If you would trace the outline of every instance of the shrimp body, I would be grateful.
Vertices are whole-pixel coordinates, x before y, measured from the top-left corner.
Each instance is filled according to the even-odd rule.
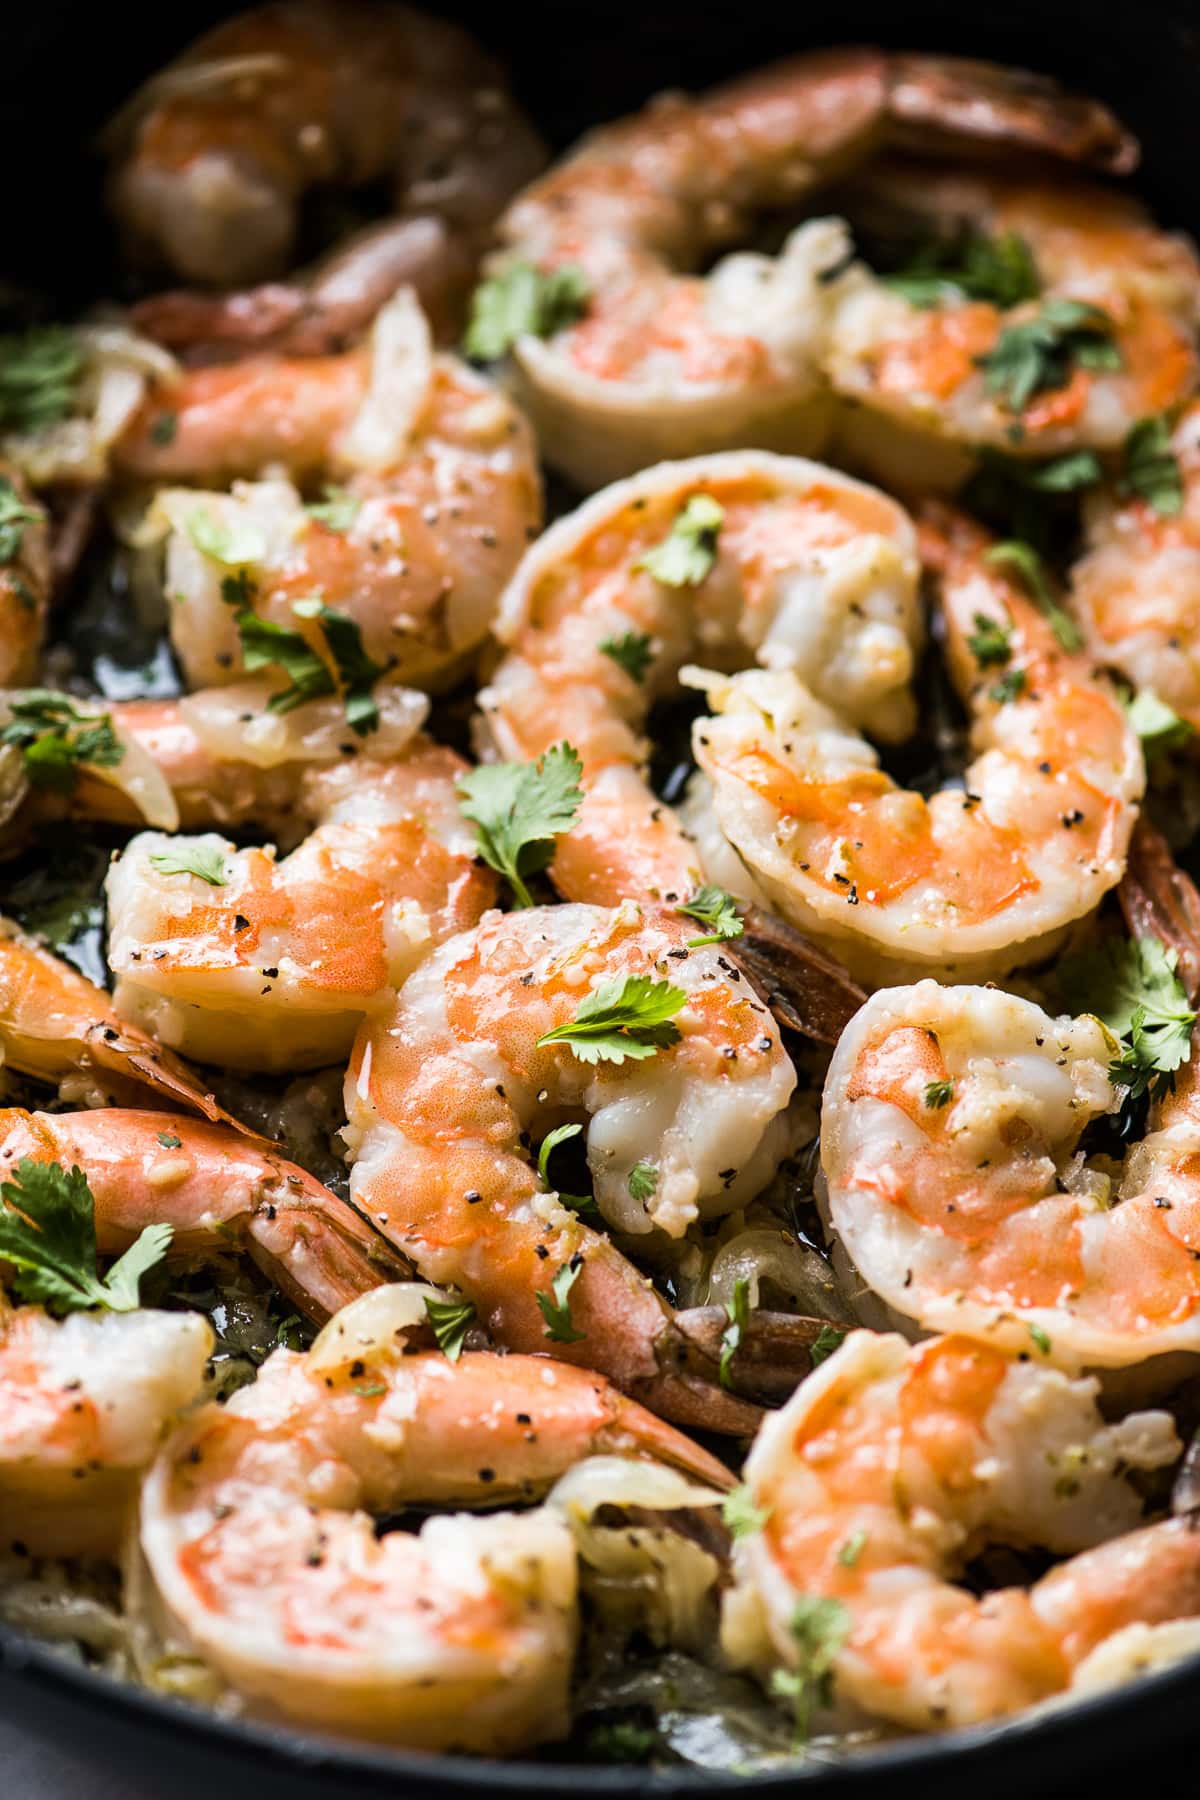
[[[497,211],[544,160],[539,141],[510,98],[495,64],[464,32],[442,20],[399,5],[294,0],[258,6],[214,27],[140,91],[110,129],[114,151],[109,200],[134,249],[192,281],[222,286],[261,281],[291,267],[302,198],[316,186],[357,186],[391,177],[396,215],[390,226],[395,281],[416,281],[432,301],[461,285]],[[270,289],[265,296],[229,296],[229,319],[282,298]]]
[[[973,758],[962,789],[946,789],[926,798],[899,787],[879,767],[875,750],[790,674],[750,672],[725,681],[697,674],[718,716],[698,721],[693,730],[694,754],[709,782],[716,822],[769,900],[797,927],[829,945],[858,974],[877,981],[919,972],[993,976],[1035,959],[1049,949],[1119,881],[1145,778],[1140,744],[1114,691],[1084,655],[1063,650],[1050,621],[1020,586],[986,561],[987,540],[963,520],[926,533],[927,556],[937,564],[950,670],[973,716]]]
[[[583,757],[585,800],[577,825],[558,847],[553,879],[567,898],[607,904],[648,893],[684,897],[696,883],[699,857],[671,812],[657,801],[642,771],[647,748],[641,731],[653,700],[673,691],[680,666],[692,656],[737,667],[751,657],[772,668],[795,668],[831,705],[889,737],[904,735],[911,723],[910,679],[920,632],[915,538],[908,516],[884,495],[820,465],[752,451],[660,466],[604,491],[549,529],[527,554],[502,601],[495,631],[510,650],[479,699],[487,738],[503,756],[526,760],[565,736]],[[698,501],[721,509],[711,568],[695,585],[668,586],[643,564]],[[627,639],[645,645],[645,667],[636,678],[612,651]]]
[[[357,1041],[346,1088],[353,1199],[429,1280],[461,1287],[496,1340],[518,1350],[550,1352],[601,1370],[621,1386],[685,1420],[704,1421],[706,1405],[720,1412],[724,1397],[669,1366],[679,1347],[668,1308],[623,1255],[540,1182],[526,1145],[562,1121],[587,1120],[587,1152],[598,1206],[607,1221],[625,1233],[682,1235],[692,1221],[726,1214],[763,1186],[789,1145],[786,1109],[796,1078],[769,1013],[717,947],[689,949],[690,921],[628,905],[613,911],[571,904],[486,917],[476,931],[451,940],[408,979],[393,1010],[367,1022]],[[581,1001],[595,986],[633,975],[672,983],[688,997],[674,1019],[682,1038],[646,1062],[588,1065],[561,1043],[538,1046],[538,1037],[572,1020]],[[573,1339],[547,1328],[554,1281],[568,1270]]]
[[[458,809],[454,778],[466,766],[452,753],[419,739],[404,759],[388,763],[353,761],[308,770],[295,788],[294,813],[315,823],[307,839],[280,861],[270,847],[239,849],[216,834],[182,838],[142,832],[128,844],[108,875],[109,964],[117,978],[113,1003],[119,1015],[201,1060],[250,1069],[296,1069],[326,1065],[347,1054],[361,1015],[383,1002],[432,947],[477,922],[495,897],[495,878],[476,861],[474,836]]]
[[[748,444],[812,454],[820,449],[832,416],[820,366],[838,295],[836,273],[850,258],[849,234],[840,219],[812,220],[791,235],[778,259],[755,253],[726,254],[704,278],[691,272],[719,251],[751,236],[756,215],[792,210],[818,187],[901,132],[1043,150],[1104,167],[1127,167],[1136,150],[1105,110],[1031,77],[973,63],[860,49],[798,56],[696,99],[663,96],[639,114],[595,132],[516,200],[500,223],[503,249],[548,271],[570,263],[583,269],[591,294],[583,318],[548,339],[524,336],[515,347],[518,390],[549,460],[577,485],[592,488],[657,459]]]
[[[834,1659],[835,1694],[875,1715],[917,1730],[955,1727],[1003,1717],[1068,1688],[1075,1670],[1097,1646],[1126,1626],[1200,1616],[1200,1536],[1185,1517],[1139,1528],[1141,1502],[1123,1472],[1163,1467],[1180,1453],[1171,1415],[1146,1411],[1106,1425],[1097,1405],[1098,1384],[1008,1356],[963,1337],[936,1338],[913,1347],[897,1336],[857,1332],[763,1425],[745,1470],[752,1501],[768,1515],[762,1529],[739,1543],[742,1577],[758,1592],[775,1652],[788,1663],[797,1657],[791,1622],[798,1602],[818,1598],[840,1603],[847,1634]],[[1002,1588],[978,1597],[957,1581],[965,1564],[991,1541],[1076,1553],[1028,1588]]]
[[[1044,180],[1039,186],[974,171],[965,174],[899,163],[867,178],[863,210],[897,211],[908,223],[924,221],[950,240],[964,228],[997,240],[1020,239],[1032,257],[1038,294],[1005,310],[948,285],[931,305],[911,303],[897,288],[857,267],[842,283],[825,362],[834,389],[854,406],[848,440],[858,464],[902,489],[967,472],[966,447],[985,445],[1016,456],[1041,457],[1083,447],[1116,450],[1138,420],[1176,405],[1192,391],[1198,371],[1193,339],[1200,316],[1200,263],[1190,242],[1156,229],[1135,200],[1104,188]],[[989,386],[991,361],[1011,330],[1019,333],[1062,302],[1082,302],[1107,314],[1111,353],[1101,365],[1082,357],[1015,407],[1003,386]]]
[[[377,1536],[370,1516],[413,1504],[471,1504],[536,1497],[581,1457],[601,1451],[662,1459],[728,1485],[723,1467],[595,1376],[548,1360],[467,1352],[456,1364],[439,1355],[406,1355],[393,1343],[340,1363],[276,1351],[251,1389],[193,1415],[169,1441],[143,1489],[140,1542],[157,1597],[172,1623],[254,1709],[331,1730],[423,1747],[507,1751],[563,1733],[576,1628],[574,1539],[560,1515],[550,1511],[432,1518],[416,1536],[400,1530]]]
[[[1094,654],[1120,670],[1137,688],[1148,688],[1194,728],[1200,731],[1200,404],[1193,403],[1183,410],[1171,433],[1171,448],[1182,478],[1182,506],[1176,514],[1162,514],[1143,498],[1120,499],[1108,491],[1088,500],[1085,512],[1086,551],[1071,573],[1072,603]]]
[[[275,471],[272,480],[235,486],[232,492],[167,488],[154,504],[148,528],[165,534],[171,635],[191,686],[222,683],[243,664],[240,626],[246,612],[302,635],[328,664],[330,655],[319,621],[294,608],[316,596],[357,625],[366,653],[387,679],[424,684],[452,679],[486,636],[499,594],[540,521],[540,491],[531,434],[517,409],[493,387],[453,358],[432,355],[427,321],[406,289],[379,312],[368,345],[337,355],[296,359],[267,355],[191,371],[151,396],[122,440],[118,460],[124,472],[155,483],[213,483]],[[341,495],[336,512],[306,512],[297,483],[316,481],[334,485]],[[236,565],[211,552],[214,528],[232,540]],[[239,577],[238,604],[229,605],[229,577]]]
[[[1200,1225],[1194,1065],[1188,1065],[1149,1134],[1131,1150],[1118,1177],[1088,1168],[1075,1149],[1088,1121],[1116,1110],[1120,1097],[1108,1079],[1113,1040],[1095,1018],[1053,1019],[1034,1003],[998,991],[924,983],[874,994],[847,1029],[829,1069],[823,1120],[822,1152],[831,1222],[867,1283],[899,1314],[929,1329],[963,1329],[989,1342],[1028,1351],[1032,1332],[1046,1341],[1056,1362],[1121,1367],[1172,1351],[1200,1351]]]
[[[0,1111],[0,1171],[10,1171],[24,1158],[83,1169],[94,1199],[97,1246],[102,1254],[121,1254],[150,1223],[172,1225],[171,1255],[202,1260],[222,1251],[245,1252],[307,1316],[321,1320],[395,1275],[397,1264],[386,1243],[346,1204],[302,1168],[219,1127],[169,1114],[112,1108],[78,1113],[47,1114],[9,1108]]]

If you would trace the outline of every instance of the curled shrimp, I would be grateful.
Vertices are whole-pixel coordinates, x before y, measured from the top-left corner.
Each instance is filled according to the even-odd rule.
[[[97,1246],[102,1254],[121,1254],[150,1223],[172,1225],[171,1256],[203,1259],[221,1251],[245,1252],[305,1315],[322,1321],[352,1300],[396,1277],[398,1262],[385,1241],[356,1212],[298,1165],[210,1123],[158,1113],[115,1108],[47,1115],[9,1107],[0,1111],[0,1172],[15,1167],[23,1158],[82,1168],[94,1198]]]
[[[751,444],[807,453],[818,451],[832,419],[821,363],[837,297],[835,276],[852,252],[841,220],[813,220],[791,235],[778,258],[748,253],[725,255],[704,278],[690,272],[716,252],[750,236],[756,214],[791,210],[817,187],[898,137],[1004,150],[1036,150],[1115,171],[1136,161],[1136,147],[1106,110],[1035,76],[976,63],[863,49],[830,51],[782,62],[700,98],[664,97],[630,119],[597,131],[519,197],[500,222],[503,251],[550,271],[571,263],[583,269],[591,293],[584,317],[545,340],[525,335],[515,345],[517,388],[549,461],[586,489],[664,457]]]
[[[1195,336],[1200,317],[1200,263],[1191,242],[1156,228],[1135,199],[1098,186],[1067,182],[1057,173],[1037,181],[900,163],[866,174],[864,193],[843,196],[852,215],[891,214],[953,244],[965,231],[1007,247],[1019,244],[1028,267],[1015,302],[1006,307],[935,279],[918,296],[857,266],[842,282],[823,363],[835,390],[852,407],[843,417],[843,451],[868,472],[901,490],[953,486],[971,468],[971,448],[984,445],[1020,457],[1040,457],[1079,449],[1116,450],[1139,420],[1182,402],[1197,382]],[[1100,308],[1099,333],[1076,355],[1069,349],[1044,363],[1030,391],[1011,379],[1011,355],[1023,334],[1072,319],[1072,308]]]
[[[761,1189],[788,1148],[787,1106],[796,1078],[769,1013],[717,947],[689,948],[690,921],[628,905],[613,912],[574,904],[487,917],[475,932],[451,940],[408,979],[394,1008],[368,1021],[359,1035],[346,1084],[352,1198],[429,1280],[461,1288],[496,1341],[522,1351],[545,1351],[599,1369],[627,1391],[682,1422],[744,1431],[754,1411],[715,1385],[713,1363],[676,1327],[670,1309],[621,1252],[540,1181],[526,1146],[560,1123],[587,1120],[587,1149],[599,1210],[607,1222],[636,1238],[656,1229],[678,1239],[693,1220],[724,1215]],[[590,991],[630,975],[674,983],[688,998],[674,1019],[683,1037],[647,1061],[589,1066],[562,1044],[538,1045],[539,1036],[568,1022]],[[552,1325],[565,1285],[569,1295],[569,1329]]]
[[[963,784],[925,798],[892,782],[869,744],[791,675],[752,671],[727,680],[694,673],[717,716],[699,720],[693,728],[693,753],[711,785],[711,808],[720,833],[744,861],[761,892],[797,927],[832,948],[860,978],[893,979],[911,972],[993,976],[1037,959],[1119,881],[1145,778],[1141,747],[1115,691],[1084,654],[1063,648],[1072,623],[1063,611],[1047,614],[1003,564],[990,562],[987,537],[963,519],[936,513],[922,536],[926,560],[936,569],[950,671],[972,715],[973,758]]]
[[[1094,654],[1121,671],[1138,688],[1148,688],[1194,728],[1200,730],[1200,510],[1200,402],[1184,408],[1170,433],[1169,448],[1180,474],[1182,493],[1178,510],[1160,511],[1146,498],[1119,496],[1108,487],[1085,502],[1086,548],[1070,574],[1073,606]]]
[[[392,180],[395,215],[386,228],[395,282],[416,282],[430,302],[445,305],[463,287],[498,210],[544,162],[540,141],[511,99],[497,65],[464,32],[447,22],[412,9],[360,0],[289,0],[253,8],[209,31],[134,96],[110,128],[110,203],[135,253],[169,267],[188,281],[227,287],[277,276],[292,266],[302,200],[314,189]],[[229,297],[195,321],[206,336],[237,336],[245,314],[285,306],[288,323],[313,323],[303,290],[292,287]]]
[[[736,666],[752,655],[770,668],[795,668],[830,704],[888,737],[904,736],[913,721],[909,683],[920,632],[915,538],[908,516],[884,495],[817,464],[751,451],[663,465],[605,490],[550,528],[527,554],[502,601],[495,631],[508,650],[479,699],[487,740],[506,758],[538,756],[564,735],[583,757],[585,799],[577,824],[559,844],[552,875],[566,897],[605,905],[646,894],[684,897],[699,880],[699,855],[674,814],[656,799],[643,772],[647,752],[642,730],[652,702],[673,690],[681,664],[693,655]],[[708,519],[705,555],[689,579],[667,582],[654,573],[656,556],[693,518]]]
[[[172,638],[191,686],[225,682],[241,667],[247,614],[298,633],[328,665],[331,653],[316,609],[302,605],[315,597],[353,621],[376,676],[422,684],[452,681],[487,635],[498,596],[540,520],[540,491],[531,433],[511,401],[455,359],[432,354],[428,323],[407,289],[382,308],[368,344],[338,355],[292,359],[269,355],[191,371],[152,394],[122,440],[116,460],[124,473],[158,484],[181,480],[197,483],[285,471],[229,492],[169,489],[158,497],[146,529],[164,538]],[[333,497],[307,511],[295,482],[330,486]]]
[[[194,1414],[170,1440],[145,1484],[139,1538],[157,1607],[254,1710],[331,1730],[432,1749],[511,1750],[564,1733],[577,1622],[575,1547],[569,1527],[555,1510],[430,1518],[419,1532],[376,1533],[370,1516],[414,1504],[467,1505],[534,1498],[581,1458],[599,1452],[665,1461],[724,1489],[730,1478],[720,1464],[591,1373],[539,1358],[466,1352],[456,1364],[437,1354],[406,1355],[394,1339],[360,1348],[352,1343],[335,1359],[320,1342],[307,1357],[279,1350],[265,1364],[254,1387]]]
[[[744,1579],[760,1602],[775,1655],[790,1664],[798,1659],[797,1608],[825,1601],[835,1696],[900,1725],[929,1731],[1001,1718],[1063,1691],[1093,1650],[1125,1627],[1200,1616],[1200,1535],[1185,1517],[1140,1527],[1141,1501],[1123,1474],[1172,1463],[1181,1449],[1170,1414],[1144,1411],[1106,1425],[1097,1405],[1098,1382],[1078,1380],[954,1335],[911,1346],[898,1336],[854,1333],[762,1428],[745,1469],[749,1493],[766,1522],[737,1546]],[[990,1541],[1075,1553],[1028,1587],[1001,1588],[978,1597],[958,1581],[963,1568]],[[727,1644],[740,1634],[733,1609],[726,1617]]]

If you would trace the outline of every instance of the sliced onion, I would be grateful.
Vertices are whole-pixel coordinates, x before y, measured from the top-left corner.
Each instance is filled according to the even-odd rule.
[[[413,1282],[387,1284],[367,1293],[340,1310],[319,1332],[308,1353],[309,1366],[318,1371],[340,1368],[348,1363],[395,1351],[397,1339],[415,1327],[428,1324],[427,1300],[446,1300],[451,1297],[443,1290],[426,1284]]]
[[[413,431],[426,406],[434,370],[433,345],[428,321],[412,289],[404,288],[378,313],[371,336],[371,367],[367,391],[356,416],[342,440],[341,451],[346,460],[361,469],[385,472],[394,468],[407,453]]]

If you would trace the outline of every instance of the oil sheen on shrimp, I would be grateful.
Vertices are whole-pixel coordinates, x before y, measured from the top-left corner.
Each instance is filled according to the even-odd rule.
[[[1091,1653],[1125,1627],[1200,1616],[1200,1535],[1187,1517],[1141,1526],[1142,1503],[1125,1473],[1169,1465],[1181,1450],[1173,1421],[1166,1412],[1141,1412],[1106,1425],[1097,1405],[1098,1386],[955,1335],[910,1346],[899,1336],[857,1332],[763,1425],[745,1469],[750,1496],[766,1522],[737,1546],[742,1578],[762,1606],[775,1656],[790,1664],[798,1652],[791,1624],[798,1602],[832,1602],[846,1634],[833,1659],[835,1697],[898,1725],[929,1731],[1008,1716],[1063,1691]],[[980,1596],[961,1583],[962,1569],[991,1541],[1072,1554],[1028,1587],[999,1587]],[[736,1604],[726,1612],[726,1644],[736,1652],[741,1625]]]
[[[246,611],[304,637],[328,664],[330,654],[318,619],[298,604],[317,597],[357,625],[365,652],[388,680],[444,684],[458,675],[488,632],[499,595],[540,520],[540,489],[531,434],[519,412],[501,393],[454,358],[433,355],[427,320],[407,289],[382,308],[367,343],[338,355],[292,358],[265,354],[192,371],[154,391],[122,440],[117,460],[124,473],[158,485],[177,481],[212,484],[274,471],[272,479],[235,485],[232,492],[168,488],[156,500],[143,535],[164,541],[171,636],[190,686],[222,683],[243,665],[241,622]],[[302,488],[315,496],[322,483],[335,490],[334,503],[306,510]]]
[[[791,234],[778,258],[750,252],[724,255],[705,277],[691,272],[716,253],[752,238],[755,220],[765,212],[791,212],[819,186],[900,135],[1004,151],[1037,150],[1106,169],[1128,168],[1137,148],[1105,109],[1033,76],[977,63],[860,49],[824,52],[779,63],[700,98],[663,96],[639,114],[593,133],[514,202],[499,226],[504,252],[549,271],[569,263],[583,269],[591,294],[583,319],[545,340],[526,335],[516,345],[517,386],[549,461],[580,487],[592,488],[660,458],[751,444],[808,454],[819,450],[832,416],[821,364],[839,288],[831,279],[852,255],[848,232],[840,219],[814,219]]]
[[[711,1361],[690,1375],[670,1310],[631,1261],[540,1181],[527,1146],[563,1122],[587,1122],[587,1153],[598,1205],[607,1223],[635,1238],[656,1230],[678,1239],[692,1221],[724,1216],[760,1190],[790,1146],[786,1110],[796,1079],[771,1016],[718,946],[688,949],[691,921],[626,905],[613,911],[572,904],[487,916],[476,931],[451,940],[408,979],[394,1008],[367,1022],[359,1036],[346,1085],[354,1200],[430,1281],[459,1287],[498,1343],[586,1364],[680,1421],[744,1430],[748,1409],[716,1386]],[[538,1047],[539,1036],[573,1019],[581,1000],[598,986],[634,975],[671,982],[688,996],[674,1020],[682,1039],[647,1060],[589,1066],[561,1043]],[[568,1271],[573,1341],[546,1326],[562,1271]]]
[[[928,798],[899,786],[880,768],[873,748],[791,674],[754,672],[724,680],[698,675],[716,715],[693,726],[693,753],[709,782],[715,822],[771,903],[800,930],[827,944],[858,976],[879,982],[914,972],[993,977],[1043,956],[1119,882],[1145,779],[1141,747],[1115,690],[1085,654],[1064,649],[1055,625],[1013,576],[988,561],[987,537],[965,520],[939,513],[923,533],[922,548],[936,570],[950,671],[971,714],[973,758],[961,787],[947,787]]]
[[[277,1350],[253,1387],[195,1414],[170,1440],[144,1487],[139,1538],[158,1604],[188,1647],[203,1654],[254,1710],[335,1731],[430,1749],[507,1752],[564,1733],[577,1624],[575,1549],[569,1528],[556,1510],[432,1517],[419,1532],[376,1533],[371,1516],[422,1503],[444,1507],[534,1499],[579,1459],[596,1452],[656,1459],[726,1487],[729,1477],[720,1464],[593,1374],[544,1359],[468,1352],[455,1363],[438,1354],[406,1355],[393,1334],[382,1346],[349,1347],[336,1360],[320,1342],[307,1357]]]
[[[508,650],[479,699],[487,741],[504,757],[527,760],[565,736],[583,757],[585,800],[577,825],[559,844],[552,876],[569,899],[608,904],[648,894],[684,896],[697,884],[699,857],[673,813],[656,799],[642,770],[648,749],[642,731],[652,702],[674,691],[680,666],[692,656],[735,667],[752,657],[770,668],[794,668],[829,704],[887,738],[904,736],[913,722],[909,683],[921,632],[915,537],[908,516],[886,496],[822,465],[760,452],[739,452],[656,467],[604,491],[550,528],[529,551],[502,600],[495,631]],[[668,586],[646,563],[698,505],[710,508],[709,572]],[[621,659],[621,647],[642,648],[641,668]]]

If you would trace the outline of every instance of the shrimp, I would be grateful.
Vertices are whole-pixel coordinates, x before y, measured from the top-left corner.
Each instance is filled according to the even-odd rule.
[[[984,445],[1020,457],[1042,457],[1082,448],[1117,450],[1139,419],[1177,405],[1194,389],[1199,371],[1194,342],[1200,315],[1200,263],[1191,242],[1156,228],[1136,201],[1105,188],[1044,178],[1036,183],[975,171],[965,173],[900,162],[866,175],[864,213],[880,208],[921,223],[952,245],[965,234],[1021,250],[1023,267],[1012,305],[971,297],[959,286],[924,282],[918,299],[859,265],[842,281],[823,363],[833,388],[850,406],[840,448],[856,465],[899,490],[955,486],[972,465],[971,449]],[[1048,328],[1043,361],[1028,338]],[[1100,308],[1090,328],[1078,309]],[[859,212],[859,195],[844,196],[851,214]]]
[[[468,35],[450,23],[412,9],[360,0],[289,0],[253,8],[214,27],[139,91],[109,128],[110,204],[135,254],[171,268],[187,281],[226,287],[275,277],[292,267],[302,201],[314,189],[391,180],[395,215],[386,228],[395,283],[416,283],[431,303],[446,304],[463,285],[502,205],[545,161],[540,140],[508,95],[500,69]],[[306,319],[304,290],[294,285],[257,295],[229,295],[198,321],[205,335],[238,335],[243,314],[290,301],[289,323]]]
[[[196,1074],[155,1039],[117,1014],[111,997],[68,964],[21,933],[13,922],[0,917],[0,1053],[5,1064],[23,1074],[57,1085],[62,1098],[94,1105],[151,1093],[163,1103],[201,1113],[210,1122],[220,1121],[243,1130],[218,1104]]]
[[[544,340],[527,334],[515,346],[516,386],[549,461],[577,485],[589,489],[662,458],[749,444],[817,454],[833,416],[821,365],[838,298],[837,275],[853,254],[841,219],[811,220],[789,237],[778,259],[751,253],[725,255],[704,278],[688,272],[750,233],[756,213],[792,210],[819,186],[896,139],[930,138],[945,146],[1040,151],[1117,173],[1136,163],[1137,147],[1105,109],[1032,75],[965,61],[852,49],[801,56],[741,79],[698,100],[668,95],[633,117],[594,133],[515,200],[501,222],[499,268],[516,256],[548,272],[570,264],[582,269],[591,292],[583,317]]]
[[[0,460],[0,689],[34,679],[51,596],[52,576],[50,543],[45,511],[36,503],[25,479],[14,466]]]
[[[785,917],[875,984],[920,973],[990,977],[1031,962],[1051,950],[1119,881],[1145,778],[1140,744],[1115,691],[1084,654],[1062,648],[1072,623],[1063,611],[1047,613],[1004,568],[988,561],[988,539],[966,520],[933,513],[921,546],[937,574],[951,673],[971,712],[974,759],[965,772],[963,790],[946,788],[929,798],[899,787],[879,768],[875,751],[790,674],[753,672],[726,680],[695,674],[717,716],[696,721],[693,751],[710,784],[715,821],[768,899]]]
[[[502,600],[495,630],[509,651],[478,698],[487,742],[504,757],[533,758],[565,735],[583,758],[585,799],[578,822],[558,846],[552,877],[565,897],[604,905],[647,894],[684,897],[698,884],[700,859],[674,814],[654,797],[643,772],[647,746],[640,732],[653,700],[672,691],[682,662],[700,652],[713,661],[745,662],[748,652],[770,668],[795,668],[830,704],[888,737],[905,736],[914,719],[909,684],[920,633],[915,536],[909,518],[887,497],[819,464],[742,451],[660,467],[609,488],[551,527],[529,552]],[[693,578],[669,584],[652,572],[655,555],[701,506],[707,509],[705,554]]]
[[[118,1108],[55,1115],[8,1108],[0,1110],[0,1172],[11,1169],[24,1158],[82,1168],[94,1198],[97,1247],[104,1255],[123,1253],[149,1223],[169,1223],[173,1229],[171,1256],[203,1259],[219,1252],[245,1252],[304,1314],[322,1321],[350,1301],[395,1277],[400,1265],[386,1242],[349,1206],[298,1165],[204,1121]]]
[[[620,1232],[639,1238],[654,1230],[677,1240],[693,1221],[726,1215],[762,1188],[789,1147],[787,1112],[796,1077],[769,1013],[717,947],[689,948],[690,921],[628,904],[613,912],[575,904],[487,916],[475,932],[450,940],[408,980],[393,1009],[368,1020],[358,1036],[346,1083],[352,1199],[430,1280],[459,1286],[497,1342],[522,1351],[542,1350],[597,1368],[626,1390],[685,1423],[744,1431],[753,1411],[716,1388],[711,1361],[691,1346],[652,1287],[615,1246],[540,1182],[526,1145],[558,1123],[588,1120],[587,1151],[600,1213]],[[651,1060],[590,1067],[564,1044],[538,1045],[543,1033],[569,1022],[588,993],[631,975],[670,982],[687,997],[675,1020],[683,1037]]]
[[[1171,433],[1170,448],[1181,474],[1182,502],[1178,512],[1162,513],[1146,500],[1102,491],[1085,503],[1086,551],[1071,573],[1072,604],[1094,654],[1121,671],[1137,688],[1148,688],[1196,730],[1200,730],[1200,456],[1200,402],[1185,407]]]
[[[319,609],[301,604],[317,598],[352,621],[375,677],[424,685],[452,682],[487,635],[498,596],[540,520],[540,490],[532,437],[518,410],[492,386],[453,358],[432,355],[427,321],[406,289],[382,308],[367,344],[339,355],[295,359],[266,355],[189,372],[150,395],[117,449],[118,469],[147,482],[210,482],[280,469],[274,479],[220,491],[166,489],[154,502],[146,531],[166,538],[166,590],[171,599],[170,631],[190,686],[224,682],[244,665],[245,627],[256,618],[299,634],[327,665],[332,660]],[[318,479],[332,486],[332,499],[306,510],[297,485]]]
[[[913,1729],[951,1728],[1007,1716],[1065,1690],[1085,1658],[1122,1628],[1200,1616],[1200,1535],[1189,1517],[1139,1527],[1141,1504],[1124,1471],[1164,1467],[1181,1449],[1170,1414],[1144,1411],[1106,1425],[1097,1405],[1098,1381],[1078,1380],[954,1335],[911,1346],[898,1336],[857,1332],[763,1425],[745,1469],[750,1498],[766,1515],[764,1526],[738,1544],[741,1576],[758,1596],[776,1656],[795,1664],[797,1608],[825,1601],[836,1695],[872,1714]],[[989,1540],[1075,1553],[1032,1584],[976,1595],[958,1583],[962,1568]],[[725,1618],[736,1642],[736,1615]]]
[[[539,1358],[466,1352],[456,1364],[437,1354],[406,1355],[393,1339],[333,1361],[319,1343],[307,1357],[281,1349],[266,1362],[254,1387],[196,1413],[172,1436],[144,1484],[139,1539],[157,1605],[188,1644],[225,1677],[250,1708],[328,1730],[427,1748],[506,1752],[565,1733],[577,1625],[576,1556],[570,1529],[557,1510],[431,1518],[418,1533],[374,1531],[371,1516],[415,1504],[472,1505],[533,1498],[580,1459],[599,1451],[666,1462],[726,1489],[730,1478],[722,1465],[591,1373]]]

